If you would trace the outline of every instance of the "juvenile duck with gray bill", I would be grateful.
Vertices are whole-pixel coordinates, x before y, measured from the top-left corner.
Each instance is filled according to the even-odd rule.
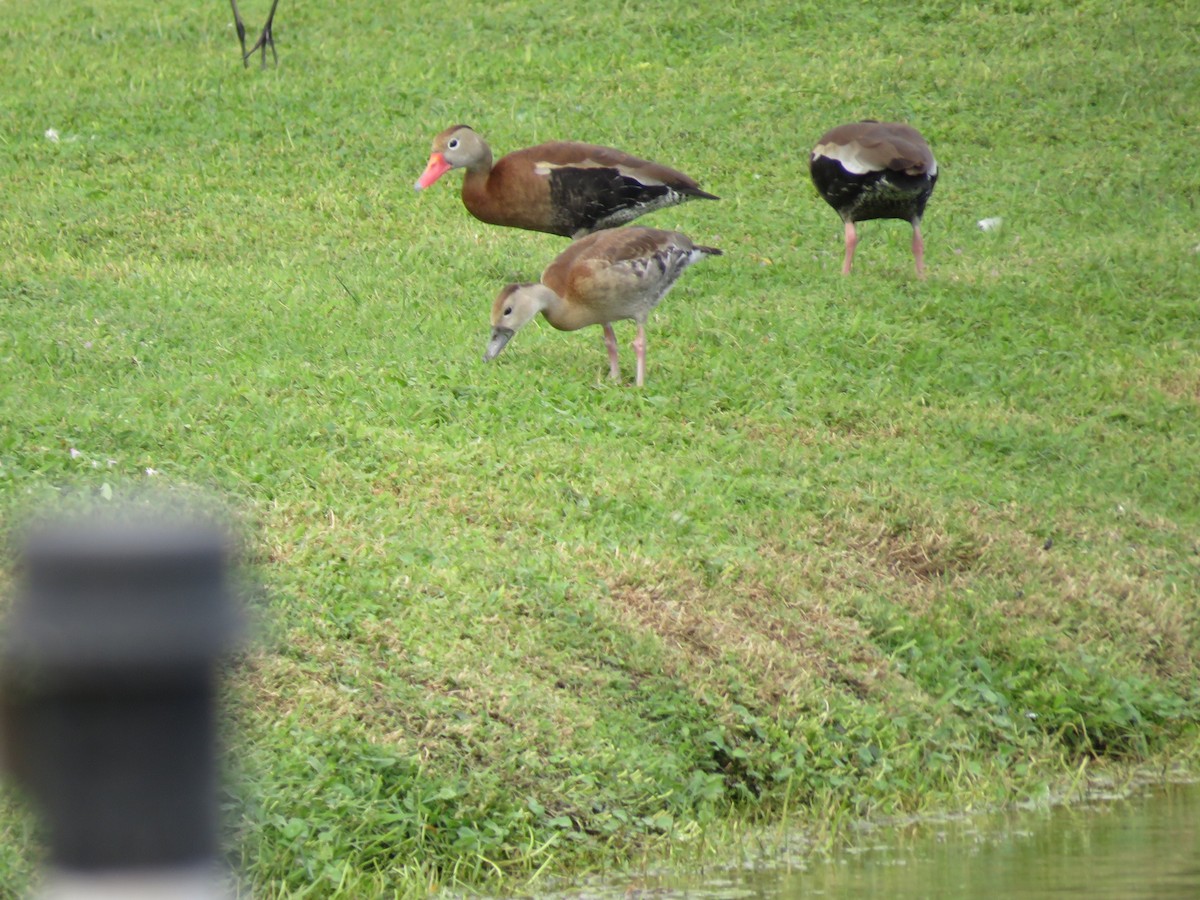
[[[719,249],[696,245],[683,233],[640,227],[630,227],[602,231],[576,241],[546,268],[539,283],[511,284],[502,289],[493,304],[491,337],[483,360],[493,360],[520,329],[540,312],[555,329],[570,331],[597,324],[602,326],[609,359],[610,377],[620,378],[617,341],[611,322],[631,318],[637,323],[637,336],[633,343],[637,361],[636,385],[644,385],[646,364],[645,326],[650,313],[687,267],[708,256],[722,255]]]

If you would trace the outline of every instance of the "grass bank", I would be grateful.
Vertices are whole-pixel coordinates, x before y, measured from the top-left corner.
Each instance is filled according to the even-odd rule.
[[[735,821],[808,823],[1035,798],[1086,767],[1195,758],[1200,530],[1200,342],[1195,5],[1130,2],[930,4],[892,12],[770,0],[711,9],[697,4],[416,3],[280,4],[278,69],[241,68],[227,7],[113,2],[0,8],[0,371],[0,511],[6,531],[43,505],[158,491],[222,496],[242,524],[262,591],[260,643],[230,674],[232,782],[225,799],[237,860],[258,897],[426,892],[430,885],[504,888],[522,880],[697,846]],[[459,120],[474,124],[500,152],[558,136],[611,144],[676,165],[725,199],[649,216],[727,253],[689,272],[652,319],[647,388],[608,384],[600,333],[528,328],[495,364],[481,364],[491,300],[504,281],[533,278],[565,242],[476,223],[447,184],[413,195],[432,134]],[[866,116],[910,120],[930,138],[943,174],[925,221],[930,278],[915,282],[903,223],[867,223],[853,278],[840,278],[840,223],[807,183],[807,149],[829,125]],[[37,863],[30,818],[8,792],[0,796],[0,892],[20,893]],[[253,32],[270,4],[241,4]]]

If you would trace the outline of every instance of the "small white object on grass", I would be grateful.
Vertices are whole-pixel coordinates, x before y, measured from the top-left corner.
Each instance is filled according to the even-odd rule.
[[[998,231],[1002,224],[1002,218],[997,216],[984,218],[978,221],[977,225],[982,231],[987,232]]]

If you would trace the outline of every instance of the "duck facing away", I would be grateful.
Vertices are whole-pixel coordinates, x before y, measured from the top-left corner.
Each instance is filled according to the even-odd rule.
[[[818,192],[841,216],[845,224],[845,252],[842,274],[850,274],[858,238],[855,223],[869,219],[894,218],[909,221],[913,229],[912,250],[918,275],[924,276],[924,245],[920,227],[925,208],[938,178],[937,164],[927,142],[917,130],[906,124],[866,121],[836,127],[821,137],[810,156],[810,174]]]
[[[622,225],[648,212],[697,198],[715,200],[719,198],[700,189],[697,182],[683,173],[612,148],[575,142],[552,142],[509,153],[494,163],[489,145],[470,127],[458,124],[440,133],[434,140],[429,163],[415,185],[418,190],[428,187],[453,168],[465,168],[461,199],[470,213],[486,223],[577,238],[600,230]]]
[[[494,360],[514,335],[540,312],[554,328],[568,332],[599,323],[603,328],[612,379],[619,379],[618,348],[612,321],[632,319],[637,323],[637,335],[633,345],[637,359],[636,384],[641,388],[645,379],[646,357],[645,324],[651,312],[686,268],[707,256],[722,255],[719,249],[696,245],[683,233],[640,227],[630,227],[602,231],[576,241],[546,268],[539,283],[509,285],[502,289],[493,304],[491,337],[483,360]]]

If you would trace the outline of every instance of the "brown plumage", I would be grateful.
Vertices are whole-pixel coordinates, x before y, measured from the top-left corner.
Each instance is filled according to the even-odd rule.
[[[913,229],[912,249],[918,275],[924,275],[924,245],[919,224],[938,177],[938,167],[928,144],[916,129],[902,123],[886,123],[867,120],[836,127],[821,137],[810,156],[810,174],[819,193],[842,217],[845,227],[845,252],[842,273],[850,274],[858,238],[855,223],[869,219],[896,218],[909,221]]]
[[[486,223],[574,237],[578,237],[626,223],[645,213],[696,198],[719,199],[703,190],[691,177],[660,164],[638,158],[613,148],[574,142],[551,142],[507,154],[493,164],[492,152],[486,142],[467,125],[455,125],[436,136],[429,163],[416,184],[418,191],[431,185],[452,168],[465,168],[461,199],[470,213]]]
[[[599,323],[603,327],[612,378],[620,378],[616,338],[611,323],[626,318],[637,322],[637,336],[633,344],[637,359],[636,385],[644,385],[646,348],[645,325],[650,312],[688,266],[709,255],[722,255],[719,249],[696,245],[683,233],[634,226],[602,231],[575,241],[546,268],[539,284],[511,284],[502,289],[493,304],[491,337],[484,360],[496,358],[516,332],[540,312],[555,329],[570,331]]]

